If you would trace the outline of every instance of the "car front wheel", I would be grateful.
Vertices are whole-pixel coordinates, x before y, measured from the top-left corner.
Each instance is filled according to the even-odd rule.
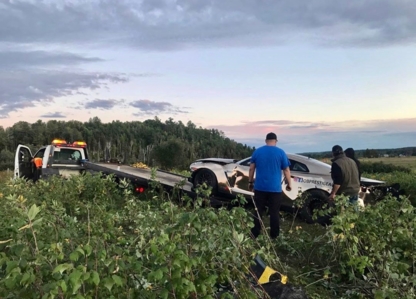
[[[207,186],[212,188],[212,194],[216,194],[217,192],[217,180],[215,174],[210,170],[204,169],[206,170],[201,170],[197,173],[196,174],[194,180],[194,187],[202,186],[205,183]]]
[[[307,192],[307,196],[304,204],[301,210],[301,216],[308,224],[317,223],[324,225],[329,225],[332,215],[328,214],[324,215],[317,215],[317,219],[313,219],[314,213],[327,210],[330,204],[328,199],[328,195],[323,191],[319,190],[312,190]]]

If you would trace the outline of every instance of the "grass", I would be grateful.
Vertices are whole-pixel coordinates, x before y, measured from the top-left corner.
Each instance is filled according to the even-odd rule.
[[[320,248],[324,247],[327,240],[322,236],[326,233],[326,228],[318,224],[308,224],[292,213],[281,212],[280,225],[280,234],[278,238],[272,241],[272,245],[279,261],[281,266],[274,269],[288,276],[288,279],[291,284],[302,287],[311,299],[319,298],[320,299],[330,299],[334,298],[331,288],[327,286],[328,282],[325,278],[325,270],[334,265],[334,260],[331,260],[327,255],[323,256]],[[266,232],[262,230],[262,232],[259,238],[267,238],[264,234],[269,234],[270,222],[267,212],[262,219]],[[252,214],[255,211],[251,209]]]
[[[397,166],[406,167],[411,169],[415,171],[416,169],[416,156],[411,156],[409,157],[389,157],[369,158],[359,158],[358,160],[361,162],[368,162],[372,163],[381,162],[385,164],[391,164]],[[320,160],[328,164],[331,164],[331,159],[327,158],[323,159]]]
[[[13,177],[13,171],[5,170],[7,171],[0,171],[0,183],[3,183],[9,180]]]
[[[284,213],[281,222],[281,226],[282,242],[277,241],[276,247],[280,260],[289,266],[291,270],[288,274],[290,281],[297,285],[302,285],[308,295],[312,298],[333,298],[330,289],[323,287],[321,280],[324,276],[325,269],[329,266],[332,261],[322,256],[319,252],[319,248],[324,246],[322,236],[326,233],[326,228],[318,224],[308,224],[297,217],[293,219],[293,215]],[[298,240],[299,247],[290,249],[290,244],[292,244],[294,239]]]
[[[381,162],[387,164],[391,164],[397,166],[406,167],[416,171],[416,156],[412,156],[408,157],[390,157],[370,158],[360,158],[359,160],[362,162],[370,162],[374,163],[377,162]]]

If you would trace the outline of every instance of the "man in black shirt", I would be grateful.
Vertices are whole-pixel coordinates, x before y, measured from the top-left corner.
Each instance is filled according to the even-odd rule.
[[[347,148],[344,152],[347,157],[355,161],[356,164],[358,169],[359,175],[359,180],[361,180],[361,175],[362,173],[361,168],[361,164],[359,160],[355,157],[355,152],[353,148]]]
[[[333,182],[333,187],[329,197],[330,200],[334,200],[335,196],[341,194],[345,195],[349,197],[351,203],[357,203],[358,198],[358,194],[360,190],[360,184],[358,168],[354,160],[349,158],[345,155],[341,146],[335,145],[332,149],[333,156],[331,170],[331,175]]]

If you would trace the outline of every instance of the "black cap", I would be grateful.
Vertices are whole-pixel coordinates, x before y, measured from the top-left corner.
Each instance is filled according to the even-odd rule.
[[[344,152],[343,151],[343,150],[341,146],[339,145],[334,145],[332,148],[332,152],[334,155],[338,155]]]
[[[271,132],[272,133],[268,133],[266,136],[266,140],[277,140],[277,138],[276,134]]]

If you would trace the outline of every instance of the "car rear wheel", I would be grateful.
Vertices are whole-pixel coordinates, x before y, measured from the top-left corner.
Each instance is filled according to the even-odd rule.
[[[327,215],[317,216],[317,219],[313,219],[315,211],[320,211],[328,209],[329,203],[328,199],[328,195],[323,191],[319,190],[312,190],[307,192],[307,197],[303,206],[300,213],[302,218],[309,224],[316,223],[323,224],[321,225],[326,225],[330,224],[330,219],[333,215]]]
[[[194,180],[194,187],[202,186],[205,183],[207,186],[212,188],[212,194],[216,194],[217,192],[217,180],[215,174],[210,170],[204,169],[196,173]]]

